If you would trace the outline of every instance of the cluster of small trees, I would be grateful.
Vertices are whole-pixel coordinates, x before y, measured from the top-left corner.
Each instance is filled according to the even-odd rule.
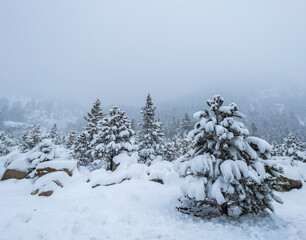
[[[143,121],[140,125],[139,131],[135,132],[134,122],[132,122],[125,116],[125,112],[115,106],[110,111],[108,115],[102,111],[100,99],[94,103],[92,108],[85,118],[87,123],[84,129],[73,144],[73,153],[75,158],[79,160],[79,165],[86,166],[93,168],[98,168],[103,166],[107,169],[115,169],[112,159],[117,155],[125,151],[130,155],[138,151],[139,161],[149,165],[155,159],[159,156],[170,161],[176,159],[182,151],[181,149],[186,148],[186,142],[181,138],[176,138],[176,140],[165,139],[162,124],[155,114],[156,107],[154,107],[150,94],[148,94],[145,105],[141,110]],[[184,125],[184,130],[188,127]],[[187,119],[186,115],[184,118]]]
[[[282,143],[281,144],[273,143],[273,149],[272,154],[275,156],[285,156],[290,157],[294,160],[297,160],[306,162],[306,142],[302,142],[294,133],[290,133],[287,138],[284,138]]]

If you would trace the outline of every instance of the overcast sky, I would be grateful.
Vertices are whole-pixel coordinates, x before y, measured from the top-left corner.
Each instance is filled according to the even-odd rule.
[[[211,1],[179,0],[88,0],[43,0],[13,0],[0,0],[0,92],[3,94],[32,96],[61,99],[79,103],[92,101],[99,96],[105,104],[143,104],[146,93],[151,92],[157,102],[170,100],[211,88],[215,89],[225,82],[227,89],[244,89],[248,86],[254,88],[283,82],[289,85],[306,82],[306,0],[258,0],[254,1],[238,0]]]

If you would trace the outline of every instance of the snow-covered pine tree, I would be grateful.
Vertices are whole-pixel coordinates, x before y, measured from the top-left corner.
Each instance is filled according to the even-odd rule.
[[[49,132],[47,136],[47,138],[51,139],[51,140],[55,145],[59,145],[62,144],[62,139],[58,128],[56,123],[55,123]]]
[[[36,125],[33,129],[31,133],[32,144],[32,148],[38,145],[42,140],[42,131],[40,125],[38,125],[40,124]]]
[[[87,131],[89,139],[89,143],[90,142],[93,140],[93,136],[97,133],[98,129],[98,122],[106,115],[102,112],[101,103],[101,102],[98,98],[94,103],[92,108],[90,112],[86,114],[89,116],[85,117],[84,117],[87,122],[85,129],[85,131]]]
[[[75,146],[73,156],[78,160],[78,164],[84,166],[88,166],[94,160],[91,154],[91,152],[92,148],[89,146],[92,146],[92,142],[94,138],[94,135],[97,134],[98,130],[98,125],[99,121],[103,119],[104,115],[101,108],[101,102],[98,98],[94,103],[92,108],[90,112],[89,113],[88,112],[86,117],[84,117],[87,122],[85,127],[83,131],[78,138]]]
[[[88,139],[89,138],[86,131],[84,131],[78,136],[77,140],[76,145],[73,152],[73,156],[78,162],[78,166],[82,165],[83,166],[87,166],[91,163],[91,159],[88,152],[90,151]]]
[[[290,133],[287,138],[284,138],[283,143],[277,146],[277,154],[279,155],[292,157],[293,161],[294,160],[306,161],[306,152],[305,143],[302,142],[294,133]]]
[[[42,140],[42,131],[40,127],[40,125],[36,125],[32,130],[28,131],[22,135],[20,140],[18,141],[20,142],[19,147],[22,152],[26,152],[32,149],[39,144]]]
[[[135,146],[134,132],[131,127],[130,122],[126,116],[124,111],[121,111],[118,107],[114,106],[110,111],[109,116],[104,118],[99,124],[99,131],[94,137],[92,144],[92,156],[97,160],[102,160],[102,166],[106,166],[106,168],[113,171],[116,169],[117,165],[113,162],[113,158],[123,152],[127,152],[129,155],[138,150],[136,144]]]
[[[4,156],[8,154],[9,152],[9,146],[7,144],[7,138],[5,134],[5,132],[1,131],[0,134],[0,156]]]
[[[30,132],[28,131],[24,133],[19,140],[19,148],[21,151],[22,152],[26,152],[31,149],[31,139]]]
[[[180,137],[182,136],[176,136],[175,139],[175,147],[177,148],[178,156],[182,156],[186,154],[187,154],[187,153],[189,149],[189,144],[188,140],[186,136]]]
[[[281,201],[272,191],[273,185],[277,183],[280,171],[277,167],[271,165],[265,160],[270,158],[271,146],[265,141],[256,137],[248,137],[249,133],[244,124],[236,120],[244,116],[238,110],[237,105],[233,103],[228,106],[222,106],[224,101],[221,96],[215,95],[213,99],[207,101],[209,109],[194,114],[194,117],[198,119],[194,130],[191,131],[188,136],[191,143],[190,157],[186,157],[185,161],[182,161],[180,165],[180,173],[185,179],[185,183],[183,187],[185,194],[181,201],[180,211],[198,216],[225,214],[232,215],[239,215],[249,213],[258,213],[269,209],[273,212],[272,200]]]
[[[73,128],[69,131],[69,133],[66,139],[65,144],[66,148],[69,149],[73,150],[75,146],[77,139],[77,135],[76,130],[77,129]]]
[[[193,126],[190,118],[188,114],[186,113],[185,112],[184,116],[181,121],[181,130],[182,136],[185,136],[192,130]]]
[[[174,160],[178,157],[179,153],[174,141],[167,139],[164,143],[163,155],[163,159],[170,162]]]
[[[131,119],[131,129],[134,131],[136,131],[136,124],[134,119]]]
[[[155,119],[155,111],[156,107],[153,106],[152,99],[149,93],[146,99],[146,104],[141,110],[143,117],[143,122],[144,123],[140,124],[141,128],[138,135],[139,147],[139,152],[138,150],[139,157],[141,162],[148,164],[158,156],[163,154],[163,148],[164,136],[161,122]]]

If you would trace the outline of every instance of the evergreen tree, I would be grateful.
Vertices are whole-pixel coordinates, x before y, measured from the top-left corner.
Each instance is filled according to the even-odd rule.
[[[94,103],[92,108],[90,112],[86,114],[89,116],[85,117],[84,117],[87,122],[87,124],[85,128],[85,131],[87,131],[89,139],[88,139],[90,143],[93,140],[93,136],[97,133],[98,129],[98,122],[103,118],[105,114],[102,112],[101,103],[101,102],[98,98]]]
[[[276,155],[281,156],[287,156],[292,157],[293,160],[297,160],[306,161],[306,152],[305,143],[302,142],[294,133],[290,133],[287,138],[284,138],[283,143],[275,147],[275,151]]]
[[[178,155],[178,156],[182,156],[186,154],[187,154],[187,153],[189,149],[189,143],[186,136],[184,137],[177,136],[175,139],[175,145],[177,149]]]
[[[188,132],[189,133],[192,130],[193,126],[189,116],[186,112],[185,114],[181,121],[181,130],[182,136],[186,136]]]
[[[131,129],[134,131],[136,131],[136,124],[134,119],[131,119]]]
[[[65,144],[66,148],[70,149],[74,149],[77,139],[77,135],[75,127],[74,129],[73,127],[70,131],[68,136],[67,137],[67,141],[66,139]]]
[[[20,144],[19,147],[22,152],[26,152],[32,149],[39,144],[42,140],[42,131],[40,127],[40,125],[36,125],[32,130],[28,131],[23,135],[22,136],[20,140]]]
[[[7,137],[4,132],[0,132],[0,156],[4,156],[8,154],[10,151],[9,152],[9,147],[7,143]]]
[[[55,145],[59,145],[63,143],[62,140],[59,130],[56,123],[55,123],[48,134],[47,138],[51,139],[51,140]]]
[[[184,188],[185,196],[182,200],[182,204],[179,208],[180,211],[199,216],[203,216],[206,214],[218,214],[239,215],[253,212],[258,213],[269,209],[273,212],[272,199],[281,202],[279,198],[274,195],[272,189],[278,181],[279,174],[281,170],[265,161],[270,158],[271,146],[265,141],[256,137],[248,137],[249,133],[244,124],[236,120],[244,116],[238,110],[237,105],[233,103],[228,106],[223,106],[224,99],[217,94],[213,99],[206,101],[210,109],[199,112],[194,115],[199,121],[195,126],[195,129],[190,132],[188,137],[191,143],[191,150],[186,158],[181,162],[180,173],[186,179]]]
[[[141,161],[148,164],[158,156],[163,154],[163,146],[164,136],[161,122],[155,119],[155,111],[156,107],[153,106],[152,100],[150,94],[148,94],[147,97],[145,106],[141,110],[143,117],[143,123],[139,126],[141,126],[138,137],[139,145],[139,149],[138,153]]]
[[[94,138],[94,135],[98,133],[98,124],[101,119],[103,119],[104,115],[101,108],[101,102],[98,98],[94,103],[92,108],[90,112],[89,113],[88,112],[86,117],[84,117],[87,122],[85,127],[83,131],[78,138],[74,150],[74,157],[79,160],[79,165],[88,166],[94,160],[91,154],[91,150],[93,150],[89,147],[92,146],[92,142]]]
[[[174,160],[178,157],[178,150],[175,144],[176,143],[171,140],[166,140],[164,146],[163,159],[167,161],[171,161],[170,162]]]
[[[93,149],[91,153],[94,158],[103,162],[102,165],[105,165],[107,169],[114,171],[116,167],[115,163],[113,162],[113,158],[123,152],[128,152],[126,153],[131,154],[137,150],[137,146],[135,145],[134,132],[131,127],[130,121],[128,119],[125,115],[125,112],[120,110],[119,108],[115,106],[110,110],[109,117],[105,117],[102,121],[99,122],[99,131],[94,137],[91,148]]]
[[[78,136],[76,145],[74,149],[73,156],[74,158],[78,160],[78,165],[87,166],[92,162],[89,153],[88,155],[89,147],[88,136],[86,131],[84,131]]]

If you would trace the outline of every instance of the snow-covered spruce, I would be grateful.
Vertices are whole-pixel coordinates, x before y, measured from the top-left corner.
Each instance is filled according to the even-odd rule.
[[[129,155],[137,151],[137,146],[135,145],[134,132],[131,127],[130,122],[126,116],[125,117],[125,112],[120,110],[119,108],[115,106],[110,111],[109,116],[104,118],[99,122],[98,127],[98,132],[94,136],[94,138],[90,146],[91,150],[91,155],[94,160],[95,158],[94,164],[100,165],[112,171],[116,169],[116,165],[113,161],[113,158],[121,153],[125,152],[129,154]]]
[[[181,127],[180,125],[181,131],[181,133],[184,138],[188,133],[193,128],[191,120],[188,114],[186,113],[185,112],[184,116],[181,121]]]
[[[78,160],[78,164],[83,166],[87,166],[91,164],[92,164],[93,160],[91,153],[91,149],[89,147],[94,139],[94,135],[98,133],[98,124],[100,120],[102,120],[105,115],[102,111],[101,106],[101,102],[98,98],[94,103],[92,108],[90,112],[88,114],[87,112],[88,117],[84,117],[87,122],[87,123],[83,131],[77,139],[73,154],[74,158]]]
[[[72,151],[75,147],[75,146],[77,139],[77,133],[75,128],[72,128],[69,132],[69,133],[66,139],[65,146],[67,149],[71,149]]]
[[[21,138],[19,147],[22,152],[26,152],[32,149],[39,144],[42,140],[42,131],[40,125],[36,125],[32,130],[26,132]]]
[[[280,156],[286,156],[290,157],[294,160],[298,160],[306,162],[306,143],[303,143],[294,133],[290,133],[287,138],[284,138],[283,143],[278,145],[274,144],[273,153],[273,155]]]
[[[188,156],[180,162],[179,172],[184,178],[184,183],[182,187],[185,196],[181,199],[181,204],[178,208],[180,211],[198,216],[217,215],[223,214],[232,215],[240,215],[248,213],[258,213],[269,209],[273,212],[272,200],[279,202],[282,201],[273,193],[272,186],[277,183],[277,179],[281,170],[274,166],[269,165],[265,160],[270,158],[271,146],[265,141],[256,137],[248,137],[249,132],[243,124],[236,119],[245,116],[239,112],[237,105],[233,103],[228,106],[222,106],[224,101],[221,96],[215,95],[213,99],[206,101],[210,109],[195,113],[194,116],[198,121],[188,137],[191,144],[191,149]]]
[[[141,126],[138,136],[139,145],[139,149],[138,153],[140,158],[140,161],[149,164],[158,156],[161,156],[163,153],[164,135],[161,122],[155,118],[155,111],[156,107],[153,106],[152,100],[150,94],[148,94],[146,100],[146,104],[141,110],[143,117],[143,123],[139,126]]]
[[[51,140],[55,145],[59,145],[63,143],[62,140],[59,130],[56,123],[55,123],[48,133],[47,136],[47,138],[51,139]]]
[[[10,148],[11,148],[16,145],[16,142],[11,133],[12,132],[7,131],[7,132],[0,131],[0,156],[4,156],[8,154],[10,152]]]

